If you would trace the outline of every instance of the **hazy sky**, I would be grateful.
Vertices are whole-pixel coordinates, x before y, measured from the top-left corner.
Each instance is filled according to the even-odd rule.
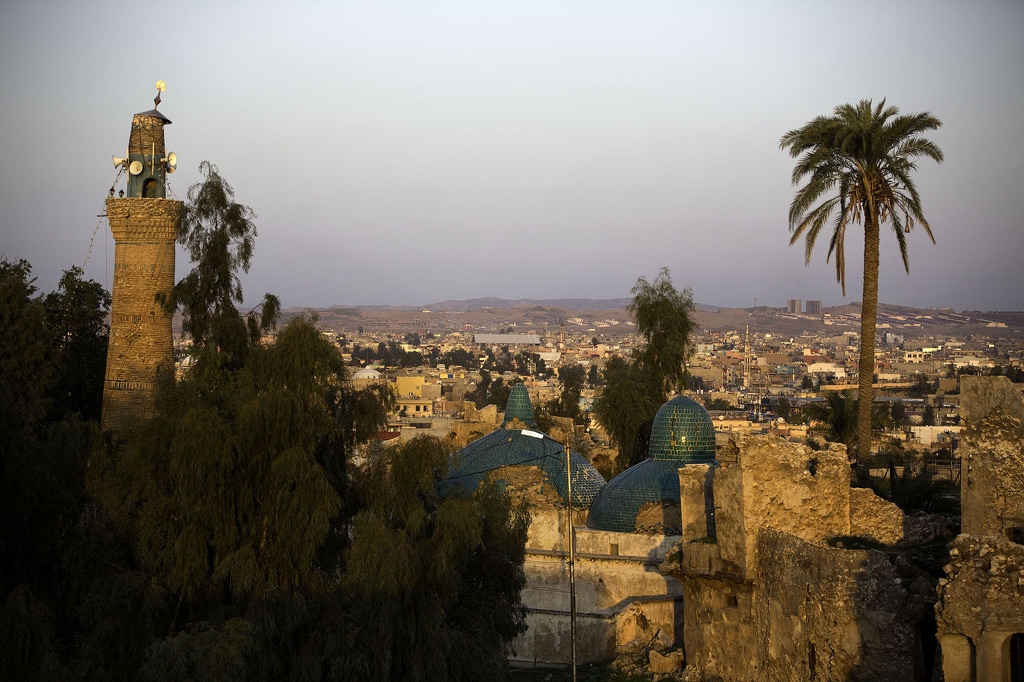
[[[212,160],[258,217],[259,240],[246,287],[249,298],[277,292],[285,305],[412,304],[484,296],[545,298],[627,296],[634,281],[669,266],[676,287],[691,287],[698,302],[726,306],[783,305],[790,296],[836,304],[860,299],[861,250],[856,232],[849,237],[847,295],[843,298],[823,240],[806,268],[802,246],[787,246],[791,159],[777,148],[780,135],[841,103],[884,98],[905,112],[930,111],[945,123],[932,137],[946,153],[945,164],[923,163],[916,178],[937,245],[920,230],[910,235],[911,275],[905,276],[891,232],[883,232],[881,302],[989,310],[1024,309],[1024,2],[992,1],[731,2],[552,0],[304,2],[64,2],[6,0],[0,10],[0,252],[32,262],[42,290],[52,289],[64,267],[83,263],[114,175],[110,155],[124,155],[133,113],[150,109],[158,78],[168,83],[160,110],[173,121],[165,136],[180,162],[170,188],[183,200],[202,160]],[[114,253],[108,225],[101,221],[85,274],[110,286]],[[179,251],[178,278],[189,264]]]

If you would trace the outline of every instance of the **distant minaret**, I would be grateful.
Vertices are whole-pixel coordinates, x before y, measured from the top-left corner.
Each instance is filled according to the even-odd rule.
[[[105,375],[101,425],[104,430],[115,428],[131,417],[150,417],[153,410],[158,370],[173,371],[172,318],[155,299],[158,293],[169,295],[174,285],[175,269],[175,243],[178,223],[184,202],[166,199],[166,175],[175,170],[176,156],[166,154],[163,127],[172,122],[157,110],[164,85],[160,80],[154,109],[133,115],[127,158],[114,158],[115,167],[124,166],[128,171],[127,196],[106,200],[107,215],[115,243],[115,268],[113,283],[110,333]]]

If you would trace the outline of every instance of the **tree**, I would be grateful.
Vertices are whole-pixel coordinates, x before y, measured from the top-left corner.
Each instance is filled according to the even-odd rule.
[[[560,396],[549,404],[549,411],[553,416],[566,417],[578,422],[582,421],[582,416],[579,404],[586,377],[585,371],[580,364],[572,364],[561,367],[558,372],[562,387]]]
[[[800,128],[789,131],[780,139],[780,147],[798,160],[792,173],[793,185],[806,181],[797,191],[789,209],[790,244],[794,244],[802,237],[805,243],[805,260],[809,264],[814,245],[823,227],[832,226],[828,257],[835,256],[837,278],[845,295],[845,237],[848,226],[864,224],[863,282],[859,376],[860,405],[857,424],[857,459],[865,463],[870,455],[873,375],[878,284],[880,227],[887,222],[893,230],[905,269],[909,273],[906,234],[919,224],[935,243],[912,176],[921,157],[943,161],[942,149],[921,135],[939,127],[942,123],[929,113],[901,115],[896,107],[886,106],[885,99],[874,106],[870,100],[862,100],[857,104],[837,105],[832,116],[820,116]]]
[[[637,362],[630,362],[620,357],[613,357],[606,364],[604,370],[605,385],[600,396],[594,405],[594,413],[620,454],[616,461],[616,469],[620,471],[646,458],[649,435],[654,417],[665,400],[661,379],[646,371]]]
[[[109,330],[106,318],[110,310],[111,296],[98,282],[83,279],[83,270],[77,266],[63,272],[58,290],[47,294],[42,300],[46,313],[47,322],[60,369],[54,389],[54,415],[58,418],[67,413],[78,412],[84,420],[98,422],[100,418]]]
[[[483,489],[472,495],[440,493],[450,453],[438,439],[420,437],[375,456],[356,482],[361,504],[353,525],[353,540],[342,588],[351,604],[339,635],[350,641],[343,661],[338,661],[353,679],[457,680],[503,679],[513,638],[525,630],[525,612],[519,597],[525,582],[524,565],[528,518],[524,507],[514,507],[507,495],[496,487]]]
[[[95,384],[93,345],[79,334],[102,331],[103,312],[98,309],[104,297],[76,296],[73,289],[37,297],[30,264],[23,260],[12,263],[0,256],[0,527],[4,530],[0,543],[0,679],[58,679],[69,676],[61,669],[59,644],[68,634],[77,609],[68,597],[73,583],[67,575],[78,567],[63,560],[77,538],[76,530],[86,499],[82,481],[91,444],[99,435],[98,424],[80,419],[88,410],[89,397],[77,389],[102,391],[102,368]],[[62,279],[62,288],[78,270],[73,268]],[[97,329],[90,328],[91,320],[100,320]]]
[[[687,375],[685,364],[693,350],[693,340],[697,327],[694,316],[695,308],[690,290],[677,291],[672,284],[668,268],[662,268],[652,283],[641,276],[632,290],[634,298],[629,307],[644,343],[634,350],[631,359],[613,358],[604,367],[605,386],[594,405],[594,413],[619,451],[618,466],[625,461],[633,465],[646,458],[650,429],[657,411],[667,398],[669,391],[684,389]]]
[[[280,303],[276,296],[267,293],[259,304],[243,316],[234,305],[244,301],[238,271],[248,272],[257,233],[253,219],[256,215],[250,208],[234,201],[234,191],[211,162],[203,161],[198,168],[206,179],[189,187],[188,199],[179,224],[178,242],[186,247],[195,266],[188,275],[177,283],[164,305],[172,311],[180,307],[184,314],[183,331],[192,337],[195,350],[199,352],[208,349],[214,350],[228,363],[241,363],[245,359],[239,356],[265,333],[274,327],[280,310]]]
[[[934,426],[936,422],[936,415],[934,407],[931,405],[926,405],[923,412],[922,421],[923,426]]]
[[[693,351],[693,339],[696,332],[695,307],[690,290],[677,291],[672,284],[669,269],[663,266],[652,283],[643,277],[639,278],[631,291],[634,297],[628,308],[635,320],[638,334],[644,339],[644,345],[635,355],[635,359],[648,371],[659,377],[663,385],[663,391],[680,391],[685,387],[686,363]]]

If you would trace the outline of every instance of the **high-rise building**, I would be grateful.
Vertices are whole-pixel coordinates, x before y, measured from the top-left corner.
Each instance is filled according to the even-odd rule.
[[[805,313],[809,315],[821,315],[822,313],[821,300],[807,300],[805,303]]]
[[[793,314],[801,314],[801,299],[788,299],[787,304],[787,312]]]
[[[174,285],[176,233],[184,202],[166,199],[166,175],[174,170],[176,158],[165,151],[164,126],[172,122],[157,110],[164,85],[160,81],[154,109],[133,116],[126,159],[115,158],[115,165],[124,167],[128,172],[127,195],[106,201],[107,216],[115,242],[111,319],[102,408],[102,426],[104,430],[115,428],[131,417],[147,417],[152,414],[157,376],[162,367],[173,372],[172,317],[157,300],[158,294],[169,295]]]

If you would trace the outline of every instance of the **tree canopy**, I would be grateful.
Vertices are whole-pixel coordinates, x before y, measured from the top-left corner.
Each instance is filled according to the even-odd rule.
[[[690,290],[677,291],[672,284],[669,270],[663,267],[652,283],[641,276],[632,290],[634,298],[629,307],[636,321],[637,330],[644,342],[635,349],[630,359],[612,358],[604,367],[604,386],[594,406],[595,415],[619,451],[616,468],[621,470],[646,458],[650,429],[657,412],[671,391],[685,388],[687,374],[685,364],[693,351],[693,341],[697,328],[694,316],[695,308]]]

